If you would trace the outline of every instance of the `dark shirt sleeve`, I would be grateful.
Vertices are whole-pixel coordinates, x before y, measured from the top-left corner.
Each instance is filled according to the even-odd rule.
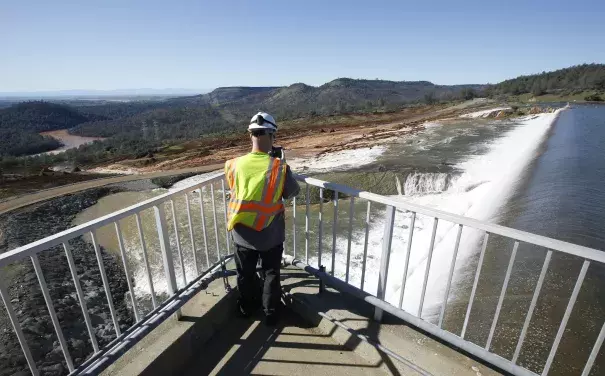
[[[300,187],[298,183],[294,177],[289,166],[287,166],[285,182],[284,181],[283,199],[289,199],[297,195],[300,191]]]

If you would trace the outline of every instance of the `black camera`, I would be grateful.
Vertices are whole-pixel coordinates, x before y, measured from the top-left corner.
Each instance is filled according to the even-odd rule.
[[[284,159],[283,147],[279,146],[273,146],[270,152],[269,153],[270,156],[274,158]]]

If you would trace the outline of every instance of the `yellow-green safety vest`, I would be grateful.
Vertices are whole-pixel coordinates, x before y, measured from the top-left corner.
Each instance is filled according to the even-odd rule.
[[[228,231],[232,230],[236,224],[241,224],[259,231],[267,227],[273,220],[276,215],[284,211],[282,199],[287,166],[285,162],[261,152],[253,152],[244,156],[229,160],[225,164],[225,175],[231,192],[231,196],[228,209]]]

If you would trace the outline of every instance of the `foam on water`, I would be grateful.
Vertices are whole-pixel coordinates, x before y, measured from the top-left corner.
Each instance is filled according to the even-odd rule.
[[[510,107],[497,107],[499,108],[495,108],[484,110],[478,111],[466,114],[461,115],[458,117],[463,118],[483,118],[487,117],[496,112],[497,112],[505,110],[509,110],[512,108]]]
[[[394,196],[394,198],[485,221],[493,221],[514,190],[523,172],[534,158],[537,150],[557,116],[558,112],[551,114],[544,114],[521,119],[517,125],[490,145],[488,154],[471,157],[456,167],[463,172],[445,192],[413,197]],[[427,286],[427,293],[423,307],[425,314],[436,314],[434,309],[442,303],[458,227],[452,223],[440,221],[436,233],[434,249]],[[434,219],[418,215],[414,225],[414,232],[402,308],[416,315],[419,307]],[[396,213],[386,299],[393,304],[399,304],[411,217],[410,213]],[[364,289],[371,293],[376,293],[380,261],[384,223],[382,211],[372,220],[369,234],[367,267]],[[457,273],[478,250],[483,234],[478,231],[465,228],[461,240],[456,266]],[[362,228],[353,233],[350,282],[359,287],[361,280],[361,267],[365,234]],[[343,278],[346,265],[347,240],[341,237],[337,243],[337,255],[336,276]],[[330,265],[331,254],[322,256],[322,264]],[[312,260],[311,264],[316,265],[318,260]],[[434,179],[442,180],[437,174]]]
[[[204,173],[186,178],[177,182],[173,184],[169,191],[176,191],[191,185],[202,182],[209,177],[215,175],[221,171],[219,170],[208,172],[209,173]]]
[[[315,172],[321,172],[337,170],[344,170],[372,163],[385,152],[386,148],[383,146],[372,147],[347,150],[324,154],[316,157],[308,158],[296,158],[288,161],[288,163],[295,171],[304,173]]]

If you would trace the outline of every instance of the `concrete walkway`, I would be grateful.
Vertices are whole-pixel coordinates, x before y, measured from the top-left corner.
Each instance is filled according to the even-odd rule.
[[[303,375],[307,376],[334,375],[366,375],[385,374],[378,365],[370,363],[359,355],[344,346],[337,343],[331,336],[318,333],[315,329],[296,314],[286,312],[281,322],[275,327],[271,328],[266,326],[257,319],[235,319],[203,348],[198,353],[196,359],[192,361],[184,375],[188,376],[209,375]]]
[[[306,376],[371,375],[416,376],[420,375],[451,376],[499,376],[500,372],[420,332],[394,317],[386,315],[380,324],[372,320],[374,307],[365,302],[329,288],[318,295],[318,280],[305,272],[292,267],[281,269],[284,309],[282,319],[276,327],[268,327],[260,322],[261,314],[249,319],[235,317],[237,295],[234,290],[226,294],[224,282],[220,279],[211,283],[206,291],[200,292],[182,307],[180,320],[175,316],[163,322],[125,354],[115,361],[103,372],[102,376],[239,375],[302,375]],[[377,349],[375,343],[398,354],[405,363]],[[364,342],[354,334],[360,334],[373,343]],[[346,330],[334,324],[336,320],[350,329]],[[235,286],[234,277],[229,277],[229,285]]]

